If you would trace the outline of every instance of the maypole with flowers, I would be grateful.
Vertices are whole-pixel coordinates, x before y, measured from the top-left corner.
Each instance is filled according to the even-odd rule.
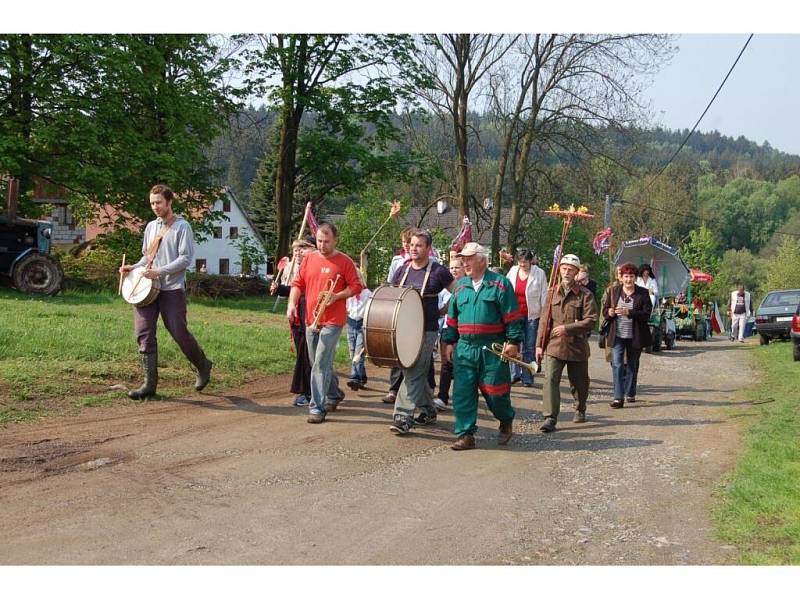
[[[576,208],[572,203],[567,209],[563,209],[555,202],[545,210],[544,214],[553,217],[559,217],[563,219],[560,241],[554,252],[554,258],[549,279],[547,303],[545,310],[546,317],[543,325],[544,331],[542,335],[542,349],[546,350],[550,334],[550,324],[552,313],[552,301],[558,284],[559,266],[560,259],[563,254],[563,249],[569,232],[574,222],[581,219],[591,219],[595,216],[590,214],[588,208],[582,205]]]

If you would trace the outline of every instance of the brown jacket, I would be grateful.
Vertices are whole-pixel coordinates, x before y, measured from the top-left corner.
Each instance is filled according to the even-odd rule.
[[[566,361],[583,361],[588,360],[590,353],[588,341],[588,335],[595,327],[598,317],[598,310],[594,296],[590,290],[585,287],[578,285],[573,286],[565,295],[563,286],[559,285],[552,300],[551,325],[546,327],[546,316],[547,306],[544,307],[540,319],[539,333],[536,346],[543,347],[545,328],[550,337],[544,354]],[[551,336],[553,329],[560,325],[564,325],[566,329],[566,335],[555,337]]]

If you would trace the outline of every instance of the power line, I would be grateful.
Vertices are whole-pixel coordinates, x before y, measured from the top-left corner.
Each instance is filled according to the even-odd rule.
[[[680,145],[679,147],[668,161],[646,186],[642,193],[646,192],[650,187],[663,173],[686,144],[710,108],[725,84],[733,70],[749,44],[754,34],[750,34],[747,40],[715,93],[691,130]]]

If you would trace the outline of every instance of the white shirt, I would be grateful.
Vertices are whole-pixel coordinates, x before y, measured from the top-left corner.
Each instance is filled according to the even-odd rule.
[[[441,311],[441,309],[448,305],[449,301],[453,294],[446,288],[439,293],[438,298],[438,307]],[[440,330],[446,328],[446,316],[442,316],[439,320],[439,326]]]
[[[472,282],[473,287],[476,292],[478,291],[483,282],[484,278],[482,277],[479,281],[471,280]]]
[[[362,320],[364,317],[365,309],[367,301],[371,296],[371,291],[367,288],[363,288],[359,294],[350,297],[346,299],[346,306],[348,317],[354,320]]]
[[[648,290],[650,296],[651,302],[654,307],[656,306],[656,298],[659,292],[658,285],[654,277],[649,277],[647,283],[645,283],[642,277],[637,277],[635,284]]]

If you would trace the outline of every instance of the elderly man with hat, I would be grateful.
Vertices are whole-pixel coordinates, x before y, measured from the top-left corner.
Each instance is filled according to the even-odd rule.
[[[590,354],[588,335],[594,328],[598,318],[598,311],[594,296],[589,289],[580,285],[576,280],[581,264],[579,258],[572,253],[562,257],[559,263],[560,282],[550,293],[549,303],[543,309],[540,319],[540,328],[536,346],[536,361],[541,362],[545,354],[543,392],[543,415],[545,419],[540,431],[547,433],[555,430],[560,410],[560,382],[563,371],[566,366],[572,394],[575,400],[574,423],[585,423],[586,403],[590,384],[588,364]]]
[[[514,413],[510,400],[510,365],[488,349],[495,343],[504,344],[503,355],[516,358],[523,336],[523,315],[519,308],[513,286],[503,275],[487,270],[488,252],[483,246],[470,241],[457,255],[462,259],[465,275],[457,281],[449,305],[444,340],[447,345],[447,353],[454,370],[452,399],[457,440],[450,448],[457,450],[467,450],[475,447],[474,434],[477,428],[478,389],[482,394],[491,412],[500,421],[498,444],[506,445],[512,437]]]

